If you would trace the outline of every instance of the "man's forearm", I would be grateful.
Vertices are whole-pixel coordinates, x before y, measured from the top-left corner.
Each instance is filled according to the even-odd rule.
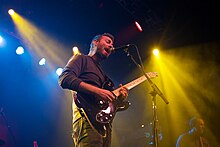
[[[79,92],[82,92],[94,95],[96,95],[98,91],[100,88],[94,86],[90,84],[84,82],[80,82],[78,89]]]

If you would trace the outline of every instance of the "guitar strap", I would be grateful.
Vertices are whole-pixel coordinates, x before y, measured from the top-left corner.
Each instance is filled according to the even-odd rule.
[[[105,73],[102,69],[100,64],[98,63],[91,57],[93,62],[94,62],[94,63],[98,68],[99,70],[102,74],[105,80],[100,82],[103,83],[100,85],[102,85],[106,82],[111,82],[109,83],[113,84],[113,90],[114,88],[114,83],[112,81]]]

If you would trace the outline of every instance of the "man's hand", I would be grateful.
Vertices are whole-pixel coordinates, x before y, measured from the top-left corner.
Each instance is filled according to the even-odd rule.
[[[124,100],[128,97],[128,89],[121,84],[119,86],[120,88],[119,93],[120,91],[120,96],[119,97]]]
[[[96,90],[96,95],[100,98],[104,99],[102,100],[107,100],[111,102],[116,98],[115,96],[111,91],[103,89],[98,88],[97,92]]]
[[[115,99],[117,98],[111,91],[99,88],[92,85],[88,84],[84,82],[81,82],[78,90],[89,94],[92,94],[104,100],[107,100],[111,102]],[[121,84],[119,85],[120,87],[119,91],[120,95],[119,94],[120,99],[124,100],[125,99],[128,97],[128,89]]]

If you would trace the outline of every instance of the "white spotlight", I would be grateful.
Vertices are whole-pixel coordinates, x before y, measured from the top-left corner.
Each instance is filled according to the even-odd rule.
[[[24,48],[20,46],[16,49],[16,53],[19,55],[23,54],[24,52]]]
[[[0,36],[0,45],[3,41],[3,38],[4,37]]]
[[[60,76],[63,70],[62,68],[57,68],[56,73],[59,77]]]
[[[46,60],[47,59],[43,58],[39,61],[39,65],[45,65],[46,64]]]
[[[159,51],[156,47],[153,51],[153,53],[158,59],[159,55]]]
[[[13,9],[9,9],[8,12],[10,15],[14,15],[14,13],[15,13]]]
[[[78,47],[74,46],[72,49],[74,55],[79,54],[80,54]]]
[[[5,42],[4,38],[0,35],[0,47],[3,47],[5,43]]]

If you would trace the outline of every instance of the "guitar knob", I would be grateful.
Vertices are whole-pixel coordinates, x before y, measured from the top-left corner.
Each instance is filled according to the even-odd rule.
[[[102,106],[104,103],[101,99],[99,102]]]
[[[103,110],[107,108],[108,106],[108,102],[101,100],[99,102],[99,107]]]
[[[103,119],[101,118],[100,119],[100,120],[103,124]]]

